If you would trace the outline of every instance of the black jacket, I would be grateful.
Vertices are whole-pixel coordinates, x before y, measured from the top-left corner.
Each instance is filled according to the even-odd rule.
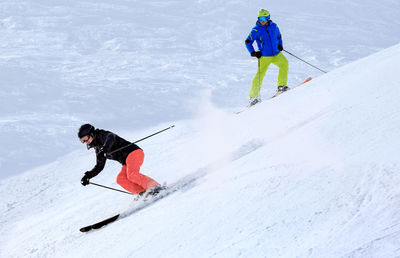
[[[115,160],[119,162],[123,165],[125,165],[127,156],[134,150],[140,149],[140,147],[133,143],[129,142],[115,134],[111,132],[100,129],[96,129],[93,136],[93,140],[89,146],[89,148],[95,148],[97,158],[97,162],[95,166],[92,170],[84,173],[91,178],[99,174],[104,168],[107,159]],[[120,150],[116,151],[116,150],[123,147],[126,147]]]

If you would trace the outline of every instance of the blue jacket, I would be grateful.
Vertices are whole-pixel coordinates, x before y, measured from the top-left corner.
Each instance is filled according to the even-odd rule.
[[[275,56],[282,52],[278,49],[278,45],[283,46],[282,41],[281,34],[278,27],[275,23],[270,20],[269,24],[264,26],[261,23],[257,22],[247,38],[245,42],[248,50],[250,54],[255,51],[252,43],[256,40],[259,51],[261,51],[262,56]]]

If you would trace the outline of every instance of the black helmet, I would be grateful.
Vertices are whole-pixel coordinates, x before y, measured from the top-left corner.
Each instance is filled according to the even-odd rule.
[[[84,124],[79,128],[78,133],[78,137],[81,138],[86,136],[93,135],[95,128],[90,124]]]

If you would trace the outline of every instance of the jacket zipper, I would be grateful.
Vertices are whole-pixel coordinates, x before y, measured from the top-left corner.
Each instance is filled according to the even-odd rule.
[[[270,40],[269,39],[270,42],[272,55],[274,55],[274,53],[272,43],[272,37],[271,37],[269,32],[266,26],[266,31],[268,35]]]

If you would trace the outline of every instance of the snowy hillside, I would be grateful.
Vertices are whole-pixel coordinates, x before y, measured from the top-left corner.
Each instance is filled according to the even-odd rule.
[[[400,57],[400,2],[393,0],[354,0],[349,2],[288,0],[270,2],[229,0],[148,1],[106,0],[95,1],[1,0],[0,5],[0,140],[0,257],[319,257],[400,257],[400,160],[398,156],[400,132],[400,80],[398,76]],[[125,138],[134,141],[173,124],[175,128],[139,143],[147,155],[141,172],[168,184],[187,178],[195,179],[184,188],[149,207],[133,214],[135,206],[131,196],[90,185],[85,187],[79,185],[82,174],[94,166],[94,153],[85,149],[76,138],[76,129],[85,122],[113,131]],[[249,88],[258,62],[247,53],[243,42],[255,22],[259,8],[267,8],[282,31],[285,49],[330,72],[326,75],[289,56],[289,87],[311,76],[312,81],[277,98],[264,102],[238,115],[233,113],[247,105]],[[92,181],[120,189],[114,180],[121,166],[109,160],[105,170]],[[86,234],[79,232],[79,228],[108,217],[122,211],[125,217],[106,227]],[[274,93],[277,68],[270,66],[260,95],[264,100]]]
[[[171,195],[138,213],[132,214],[102,229],[88,233],[78,232],[80,227],[125,210],[129,212],[134,206],[132,197],[91,186],[84,187],[79,184],[81,173],[93,165],[93,153],[82,148],[58,159],[54,162],[0,182],[1,210],[0,257],[400,257],[400,251],[400,167],[398,155],[400,116],[398,67],[400,63],[400,44],[337,69],[277,98],[262,103],[238,116],[214,107],[206,94],[202,101],[202,109],[195,119],[178,122],[175,129],[141,143],[147,154],[142,171],[162,181],[173,182],[188,175],[196,176],[197,180],[188,187]],[[120,165],[109,162],[106,169],[96,178],[96,182],[118,187],[114,181]],[[123,134],[127,138],[134,139],[154,131],[159,127]]]
[[[244,46],[244,41],[256,20],[256,16],[260,8],[267,8],[283,33],[284,47],[288,50],[328,71],[398,43],[400,32],[400,2],[392,0],[353,0],[348,2],[309,0],[260,1],[216,0],[163,1],[93,0],[68,1],[64,0],[1,0],[0,5],[0,32],[2,36],[0,43],[0,131],[1,138],[0,161],[0,179],[46,164],[77,149],[78,145],[75,138],[76,128],[87,121],[112,130],[129,132],[148,129],[163,123],[192,118],[198,112],[199,98],[205,90],[210,92],[212,101],[218,108],[233,109],[246,105],[250,84],[256,70],[256,60],[249,56]],[[321,73],[289,56],[290,65],[289,84],[294,85],[308,76],[317,77]],[[277,68],[271,67],[261,92],[263,97],[271,95],[274,90]]]

